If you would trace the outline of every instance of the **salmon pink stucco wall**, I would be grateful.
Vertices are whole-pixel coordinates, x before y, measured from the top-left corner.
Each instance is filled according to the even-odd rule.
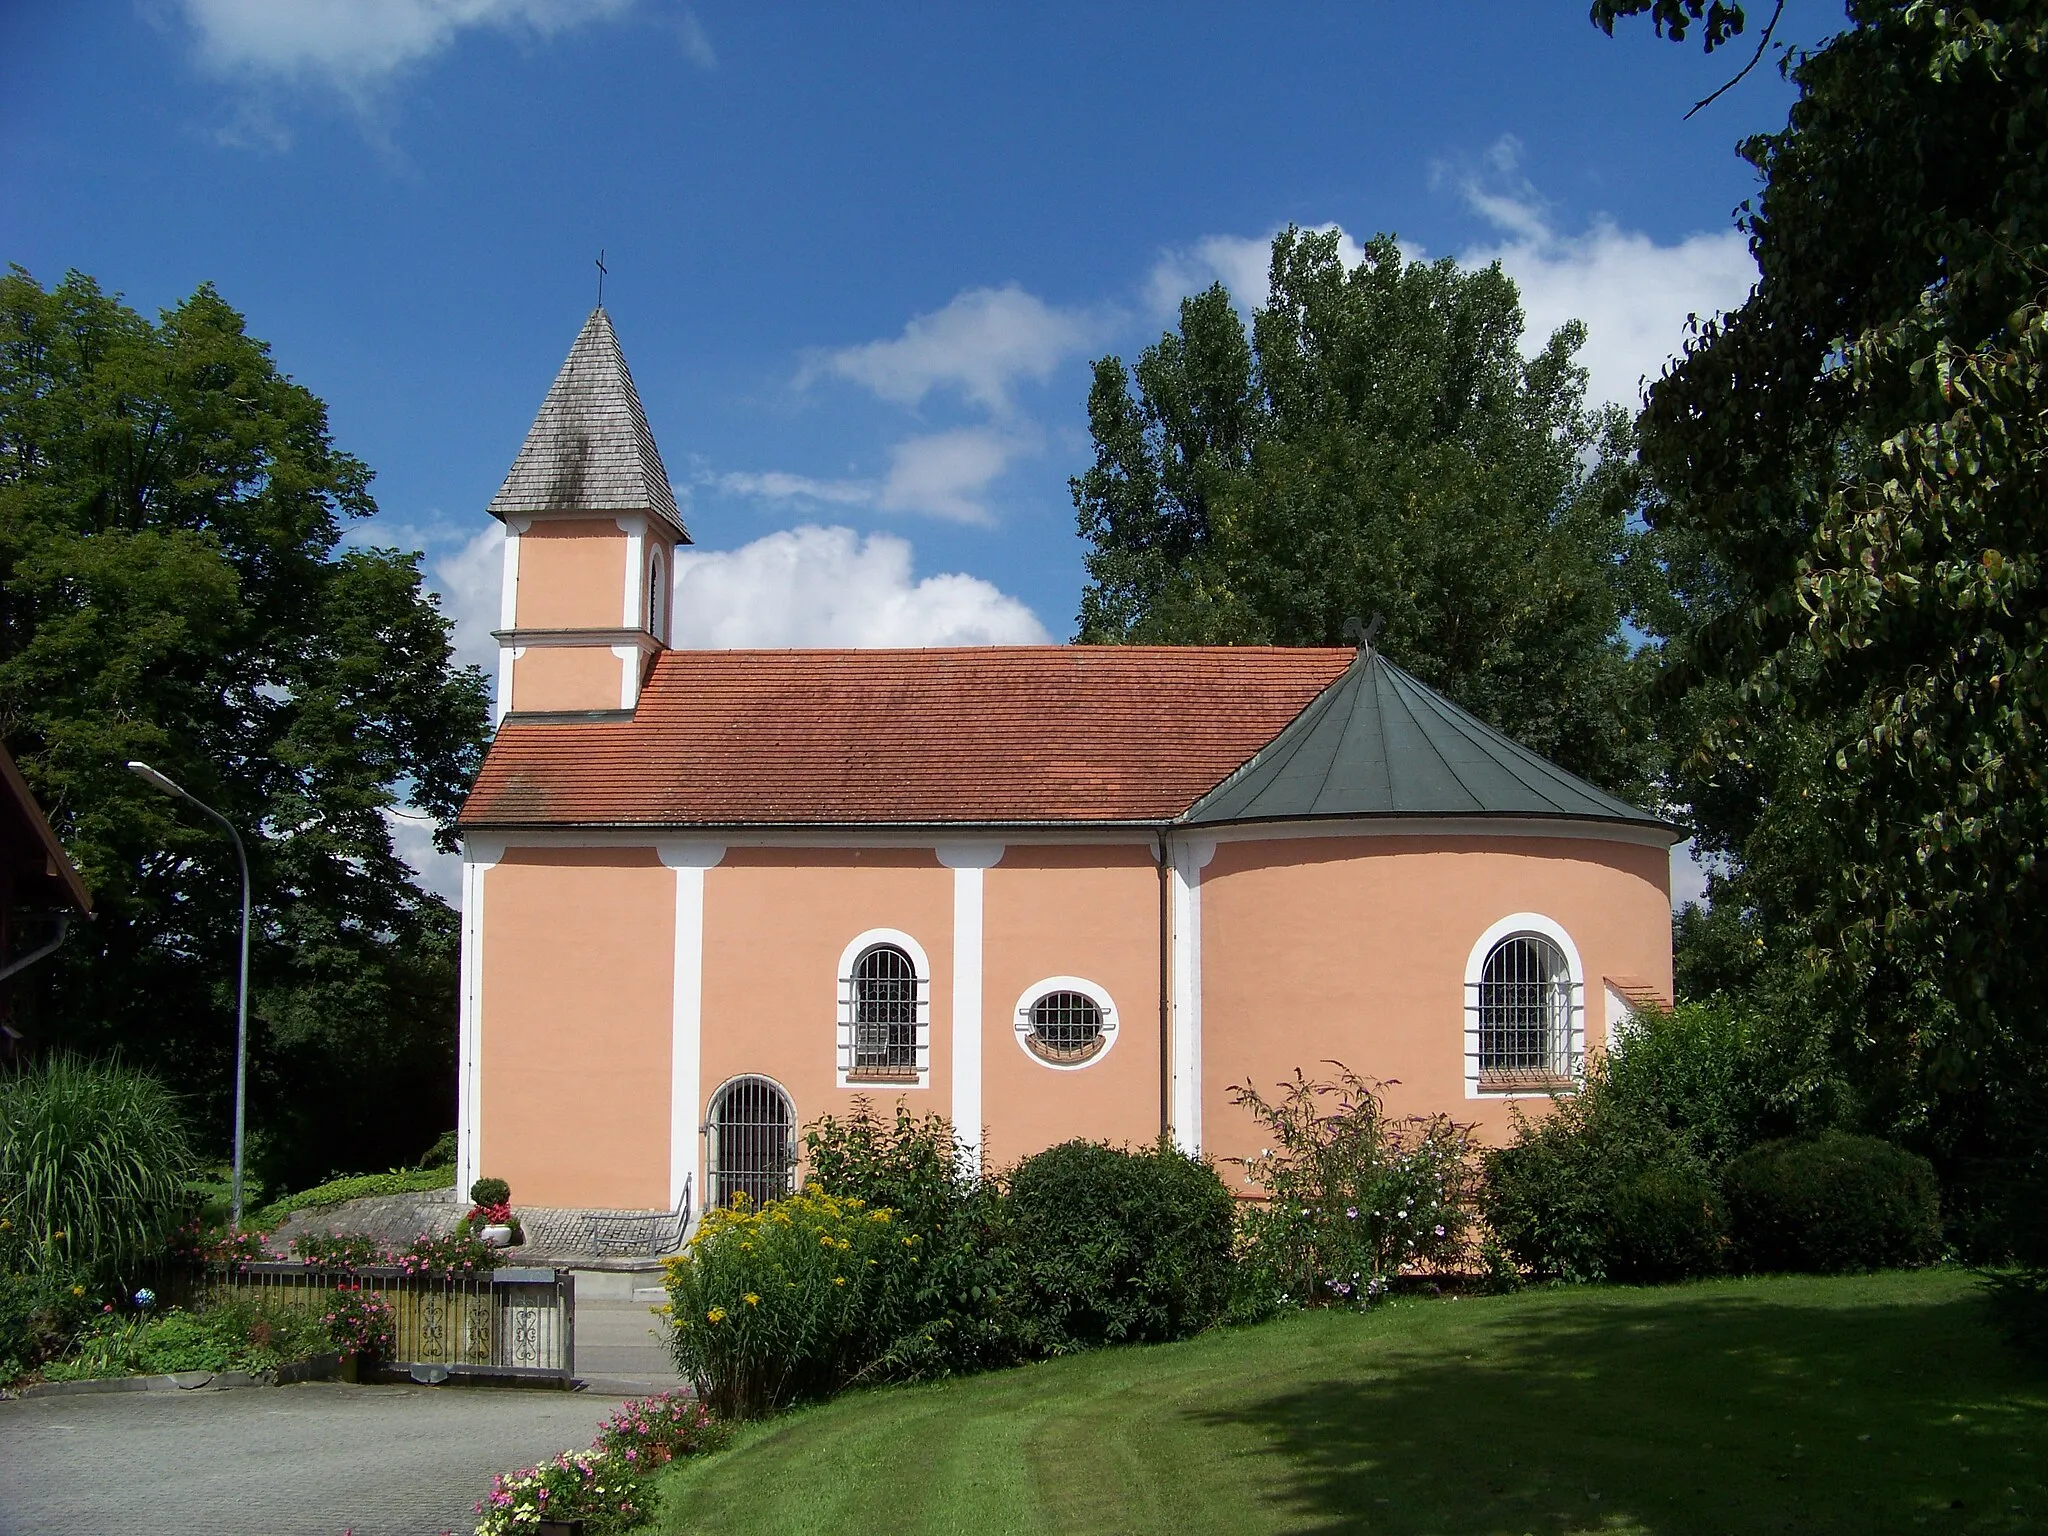
[[[527,646],[513,664],[511,707],[523,711],[619,709],[622,704],[624,676],[621,661],[608,646],[534,646]]]
[[[983,878],[983,1166],[998,1169],[1048,1146],[1077,1137],[1143,1146],[1152,1142],[1160,1127],[1158,872],[1149,846],[1042,847],[1012,845]],[[1053,1068],[1028,1055],[1017,1040],[1017,1005],[1025,988],[1060,975],[1091,981],[1107,991],[1117,1013],[1117,1038],[1107,1052],[1080,1068]]]
[[[611,518],[542,520],[528,527],[519,540],[514,621],[517,628],[616,628],[622,623],[627,535]]]
[[[676,876],[648,849],[524,849],[513,849],[483,874],[486,921],[482,942],[481,1175],[508,1179],[518,1204],[657,1209],[668,1206],[669,1097]]]
[[[775,1080],[790,1096],[800,1125],[827,1113],[844,1114],[863,1092],[886,1114],[900,1097],[914,1114],[933,1111],[950,1116],[953,875],[930,849],[805,849],[733,848],[705,876],[704,910],[700,1126],[717,1087],[737,1075],[756,1074]],[[841,1089],[837,1083],[839,968],[846,946],[863,932],[894,929],[917,941],[930,965],[930,1087],[887,1083]]]
[[[1569,933],[1582,959],[1587,1049],[1605,1044],[1604,976],[1639,977],[1670,997],[1671,943],[1667,848],[1619,841],[1538,837],[1460,838],[1366,835],[1225,842],[1219,846],[1201,884],[1204,1150],[1219,1158],[1251,1155],[1259,1148],[1251,1117],[1230,1103],[1229,1088],[1250,1081],[1265,1091],[1300,1067],[1311,1076],[1330,1076],[1327,1059],[1388,1083],[1385,1102],[1396,1115],[1447,1112],[1495,1144],[1511,1131],[1511,1102],[1540,1114],[1544,1099],[1467,1098],[1464,1079],[1466,966],[1475,944],[1495,922],[1518,912],[1546,915]],[[1244,1176],[1226,1166],[1224,1175],[1236,1187]]]

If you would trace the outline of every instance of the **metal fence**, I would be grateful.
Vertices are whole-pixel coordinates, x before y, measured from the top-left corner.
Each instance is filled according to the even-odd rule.
[[[444,1367],[449,1373],[569,1381],[574,1376],[574,1274],[551,1268],[510,1267],[464,1276],[420,1275],[389,1267],[337,1269],[285,1262],[256,1262],[203,1272],[193,1281],[194,1300],[242,1299],[324,1312],[337,1287],[354,1286],[383,1300],[394,1316],[394,1367]]]

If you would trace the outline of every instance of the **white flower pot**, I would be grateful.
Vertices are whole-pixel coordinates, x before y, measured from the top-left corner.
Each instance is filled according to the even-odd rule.
[[[493,1247],[509,1247],[512,1239],[512,1228],[508,1225],[495,1224],[485,1226],[481,1233],[481,1240],[487,1245]]]

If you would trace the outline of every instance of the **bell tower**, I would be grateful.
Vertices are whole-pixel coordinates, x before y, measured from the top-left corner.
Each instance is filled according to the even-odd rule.
[[[582,327],[489,511],[506,525],[496,714],[600,714],[632,711],[653,656],[668,645],[675,548],[690,541],[608,314],[600,303]]]

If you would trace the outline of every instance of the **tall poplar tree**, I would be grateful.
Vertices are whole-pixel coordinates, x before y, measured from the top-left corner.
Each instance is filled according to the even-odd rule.
[[[1582,325],[1567,324],[1525,359],[1519,293],[1497,265],[1466,272],[1450,261],[1410,261],[1383,235],[1347,270],[1334,232],[1285,231],[1273,242],[1270,296],[1247,329],[1221,284],[1182,302],[1179,324],[1128,368],[1115,356],[1097,362],[1088,407],[1096,461],[1071,487],[1089,552],[1078,634],[1083,642],[1339,644],[1377,612],[1386,624],[1379,645],[1404,668],[1531,747],[1610,789],[1650,795],[1655,745],[1637,701],[1646,667],[1627,628],[1654,632],[1664,621],[1661,572],[1633,512],[1639,489],[1627,416],[1587,407]]]

